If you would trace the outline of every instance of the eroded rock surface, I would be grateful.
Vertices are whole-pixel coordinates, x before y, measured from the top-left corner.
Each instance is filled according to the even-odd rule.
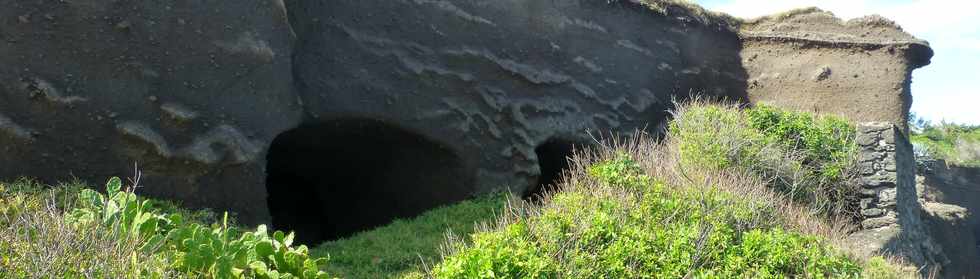
[[[873,17],[844,23],[816,9],[744,22],[667,1],[433,0],[288,1],[272,0],[210,1],[0,1],[0,116],[0,178],[38,177],[50,182],[76,176],[96,183],[110,176],[128,176],[135,161],[144,172],[144,194],[184,201],[185,205],[237,211],[246,223],[270,220],[266,191],[272,186],[287,194],[300,187],[311,196],[328,196],[318,189],[344,186],[343,192],[365,196],[357,179],[389,178],[369,181],[374,195],[440,199],[423,204],[428,207],[495,190],[532,191],[539,179],[551,180],[564,157],[576,145],[591,144],[593,136],[661,130],[674,100],[684,100],[693,94],[739,102],[760,102],[845,115],[854,119],[901,122],[909,105],[909,72],[928,63],[932,50],[885,20]],[[355,179],[333,179],[338,170],[356,170],[361,155],[377,157],[363,173],[343,173]],[[438,150],[430,162],[452,162],[451,168],[437,163],[413,164],[409,159],[428,155],[410,150]],[[391,206],[404,212],[420,211],[419,204]],[[279,151],[277,166],[268,167],[270,149]],[[269,171],[281,173],[285,179],[266,180]],[[282,146],[272,147],[280,135],[289,135]],[[405,185],[407,181],[438,181],[424,185]],[[453,179],[431,180],[450,172]],[[373,138],[399,134],[398,139]],[[303,158],[281,157],[299,153]]]
[[[911,102],[911,72],[915,69],[927,65],[933,54],[927,42],[917,39],[906,33],[895,23],[878,15],[843,21],[826,12],[812,8],[803,9],[748,21],[742,24],[739,31],[744,42],[741,54],[744,66],[749,75],[747,91],[750,100],[803,110],[839,114],[856,121],[883,121],[905,125]]]
[[[77,177],[97,183],[111,176],[130,176],[135,161],[145,173],[142,191],[155,196],[183,200],[188,206],[233,209],[248,219],[265,218],[263,150],[277,134],[298,124],[301,111],[293,88],[291,65],[293,39],[283,2],[251,0],[235,1],[30,1],[2,0],[0,12],[0,155],[0,178],[9,179],[21,176],[38,177],[50,182]]]
[[[290,5],[299,40],[296,52],[296,74],[305,110],[316,121],[351,115],[380,119],[453,145],[460,155],[474,166],[476,193],[507,186],[520,193],[541,174],[534,149],[552,138],[585,143],[592,141],[587,133],[630,132],[636,129],[655,130],[665,119],[673,98],[680,100],[693,93],[740,100],[745,78],[738,61],[739,38],[727,30],[695,23],[658,14],[640,5],[599,1],[473,1],[371,0],[363,1],[297,1]]]
[[[924,209],[936,238],[942,243],[955,263],[956,271],[968,278],[980,276],[980,269],[976,264],[980,259],[980,220],[977,215],[980,210],[980,168],[948,165],[942,160],[925,162],[918,167],[917,185],[921,201],[925,204]]]

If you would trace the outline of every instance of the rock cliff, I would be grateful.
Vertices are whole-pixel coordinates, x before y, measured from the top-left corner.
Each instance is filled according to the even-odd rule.
[[[910,103],[910,71],[927,64],[932,53],[927,44],[902,32],[896,24],[876,16],[843,22],[820,10],[808,9],[752,20],[740,20],[674,1],[362,0],[118,1],[0,1],[0,118],[0,178],[37,177],[49,182],[77,178],[92,181],[130,174],[135,161],[144,173],[144,194],[183,201],[185,205],[236,211],[246,223],[270,221],[280,226],[307,228],[328,239],[476,194],[502,189],[531,194],[553,180],[572,151],[610,133],[660,132],[673,103],[695,96],[746,103],[764,102],[811,111],[837,113],[859,121],[904,122]]]

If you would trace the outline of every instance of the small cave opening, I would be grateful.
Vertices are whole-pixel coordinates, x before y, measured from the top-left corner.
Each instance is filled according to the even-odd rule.
[[[546,141],[535,148],[535,152],[538,158],[540,173],[536,183],[529,188],[524,194],[524,198],[533,201],[539,200],[541,196],[553,190],[561,180],[564,172],[570,169],[570,160],[576,150],[585,146],[575,142],[557,138],[553,138]]]
[[[469,196],[472,177],[467,166],[452,149],[436,141],[379,120],[355,118],[332,120],[306,125],[284,132],[274,139],[267,156],[267,200],[272,219],[272,224],[276,229],[296,232],[296,242],[310,245],[350,236],[356,233],[387,224],[396,219],[413,217],[431,208],[463,200]]]

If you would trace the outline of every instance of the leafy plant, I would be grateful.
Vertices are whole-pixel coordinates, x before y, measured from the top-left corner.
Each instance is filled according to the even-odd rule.
[[[91,189],[84,189],[79,192],[77,200],[77,207],[71,210],[65,217],[68,223],[82,226],[95,224],[111,228],[117,237],[122,238],[145,239],[142,249],[152,249],[161,243],[166,238],[162,233],[163,227],[169,225],[171,220],[164,215],[155,213],[152,208],[148,206],[147,201],[139,198],[130,190],[123,190],[121,178],[113,177],[106,184],[106,196]]]
[[[175,267],[180,271],[191,274],[204,275],[214,278],[327,278],[327,274],[319,270],[319,266],[326,263],[326,258],[309,259],[307,246],[302,245],[297,248],[291,248],[294,235],[276,231],[270,237],[265,226],[261,225],[253,232],[240,233],[234,228],[227,227],[227,213],[222,225],[209,228],[199,224],[193,224],[173,230],[168,236],[173,246]]]
[[[765,105],[759,105],[746,111],[750,126],[765,135],[769,140],[797,150],[801,150],[804,155],[804,163],[816,169],[824,180],[839,180],[844,178],[845,168],[849,167],[852,163],[856,148],[854,141],[856,130],[854,126],[845,120],[832,116],[822,116],[818,117],[808,113],[788,111]]]
[[[545,255],[535,248],[533,241],[529,238],[527,226],[521,222],[510,225],[498,232],[490,232],[474,235],[473,246],[446,260],[434,269],[434,275],[439,278],[556,278],[558,273],[555,264]]]
[[[10,184],[0,183],[0,255],[0,278],[164,278],[176,276],[168,266],[165,256],[154,254],[157,249],[147,249],[146,239],[122,231],[121,217],[105,226],[102,222],[70,223],[64,211],[71,208],[83,186],[76,183],[47,187],[32,181],[22,179]]]
[[[613,186],[624,187],[637,187],[648,184],[653,181],[650,177],[644,174],[642,169],[627,153],[619,152],[614,159],[596,164],[589,167],[588,171],[589,175],[599,179]]]
[[[138,255],[151,255],[154,260],[159,259],[166,262],[166,266],[184,274],[214,278],[327,278],[326,272],[320,271],[320,266],[326,263],[326,258],[310,258],[307,246],[292,247],[293,235],[277,231],[269,233],[263,224],[252,232],[242,232],[230,225],[227,211],[220,225],[207,226],[197,221],[207,218],[194,214],[186,221],[184,215],[174,208],[164,208],[171,212],[163,212],[153,205],[167,205],[141,198],[132,192],[133,187],[124,190],[121,178],[113,177],[105,185],[105,194],[89,189],[78,190],[74,206],[62,216],[57,212],[48,212],[60,216],[62,221],[78,231],[106,231],[105,237],[111,238],[112,242],[137,245],[137,251],[128,251],[134,258]],[[6,241],[0,247],[7,251],[14,251]],[[152,276],[142,273],[125,275],[135,277]],[[154,270],[153,276],[164,274],[166,270]],[[12,214],[5,209],[4,215]],[[4,256],[3,262],[10,261]],[[129,246],[118,246],[123,249]]]

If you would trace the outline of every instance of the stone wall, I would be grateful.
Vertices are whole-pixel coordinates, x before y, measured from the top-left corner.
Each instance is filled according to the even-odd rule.
[[[863,123],[858,126],[859,131],[855,141],[859,147],[859,159],[858,168],[861,174],[857,180],[861,188],[862,198],[860,202],[861,213],[864,218],[861,223],[863,229],[873,229],[898,224],[899,215],[898,204],[899,180],[896,144],[896,132],[891,124],[885,123]]]
[[[916,166],[911,144],[902,127],[886,122],[867,122],[858,124],[856,140],[858,147],[858,176],[854,181],[861,189],[862,198],[860,204],[862,217],[861,230],[849,236],[859,252],[867,254],[880,253],[902,257],[919,267],[923,267],[923,273],[928,272],[935,267],[941,270],[951,264],[950,260],[943,252],[943,247],[936,242],[928,228],[921,213],[922,207],[917,194],[915,172]]]

